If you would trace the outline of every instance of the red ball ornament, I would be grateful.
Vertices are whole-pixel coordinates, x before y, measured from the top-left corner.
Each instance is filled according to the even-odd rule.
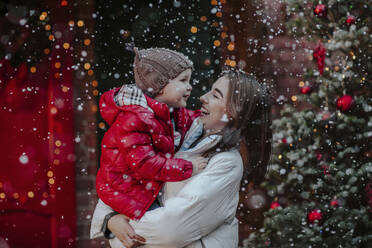
[[[62,0],[60,4],[63,8],[64,7],[68,5],[68,1],[66,0]]]
[[[339,205],[338,201],[336,200],[332,200],[330,203],[330,205],[334,207],[338,207]]]
[[[301,93],[304,94],[310,94],[312,90],[312,87],[310,86],[305,86],[301,87]]]
[[[325,17],[327,14],[327,7],[323,4],[318,4],[314,9],[314,14],[317,16],[321,17]]]
[[[316,151],[316,156],[318,161],[319,161],[323,158],[323,154],[318,151]]]
[[[350,95],[345,95],[339,98],[338,97],[337,104],[337,108],[343,112],[350,110],[354,102],[353,97]]]
[[[314,223],[316,221],[321,221],[323,217],[322,214],[322,212],[318,209],[314,209],[316,210],[311,210],[313,211],[309,212],[308,216],[308,220],[310,223]]]
[[[284,138],[280,141],[284,144],[288,143],[287,142],[286,138]]]
[[[275,209],[279,207],[281,205],[276,201],[275,201],[271,203],[270,207],[271,209]]]
[[[351,15],[347,17],[346,21],[346,25],[350,26],[351,25],[355,23],[356,22],[356,18],[353,16]]]

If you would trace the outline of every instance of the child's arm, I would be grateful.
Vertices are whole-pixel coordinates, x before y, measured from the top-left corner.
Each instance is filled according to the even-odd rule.
[[[191,162],[183,159],[175,158],[170,154],[163,154],[154,150],[154,142],[158,142],[157,139],[153,140],[151,136],[151,130],[148,130],[148,126],[135,114],[126,112],[118,116],[118,118],[113,125],[116,125],[114,134],[119,141],[119,151],[124,155],[125,165],[140,173],[143,178],[164,181],[182,181],[192,176],[193,166]],[[173,143],[170,139],[168,145],[173,145]]]

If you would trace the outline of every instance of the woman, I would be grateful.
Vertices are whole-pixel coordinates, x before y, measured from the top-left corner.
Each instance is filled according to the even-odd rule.
[[[210,92],[201,97],[202,106],[200,118],[195,121],[186,135],[184,143],[177,156],[184,158],[202,154],[209,158],[208,166],[198,174],[187,180],[180,182],[166,183],[161,200],[163,207],[147,212],[139,222],[129,221],[122,215],[116,215],[108,219],[108,228],[116,237],[110,240],[111,247],[135,247],[138,243],[134,240],[146,241],[146,247],[190,247],[222,248],[238,246],[238,223],[235,216],[239,198],[240,182],[244,172],[248,180],[253,180],[257,183],[263,179],[269,159],[271,150],[271,114],[269,96],[267,89],[252,77],[241,71],[227,71],[215,82]],[[112,210],[100,201],[97,206],[93,217],[91,234],[93,238],[104,235],[101,230],[105,217],[110,217]]]

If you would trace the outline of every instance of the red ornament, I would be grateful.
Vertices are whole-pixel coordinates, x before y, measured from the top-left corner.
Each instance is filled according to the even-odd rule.
[[[63,8],[64,7],[68,5],[68,1],[66,0],[62,0],[60,4]]]
[[[308,215],[308,220],[310,223],[314,223],[316,221],[321,221],[323,217],[322,214],[322,212],[318,209],[314,209],[316,210],[312,210]]]
[[[312,87],[310,86],[305,86],[301,87],[301,93],[304,94],[310,94],[312,90]]]
[[[330,203],[330,205],[334,207],[338,207],[339,205],[338,201],[336,200],[332,200]]]
[[[326,120],[330,118],[331,114],[330,112],[326,111],[324,111],[322,116],[322,120]]]
[[[322,166],[321,164],[322,171],[323,169],[323,174],[326,176],[330,175],[329,168],[330,167],[324,164]]]
[[[354,102],[353,97],[350,95],[345,95],[339,98],[338,97],[337,104],[337,108],[343,112],[350,110]]]
[[[323,158],[323,154],[322,154],[318,151],[316,151],[316,156],[318,161],[319,161]]]
[[[325,58],[326,50],[321,41],[318,41],[318,44],[316,48],[314,49],[313,54],[314,59],[318,60],[317,61],[317,63],[318,69],[321,75],[323,74],[325,63]]]
[[[346,21],[346,25],[350,26],[351,25],[355,23],[356,22],[356,18],[353,16],[351,15],[347,17]]]
[[[284,138],[280,141],[284,144],[288,143],[287,142],[286,138]]]
[[[325,17],[327,14],[327,7],[323,4],[318,4],[314,9],[314,14],[317,16],[321,17]]]
[[[277,201],[273,201],[275,202],[272,202],[270,207],[271,209],[275,209],[279,207],[280,205]]]

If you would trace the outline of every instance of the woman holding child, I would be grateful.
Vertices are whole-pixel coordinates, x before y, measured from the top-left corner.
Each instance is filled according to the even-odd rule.
[[[180,128],[173,130],[179,133],[179,143],[176,147],[177,152],[174,159],[193,161],[193,176],[183,181],[175,180],[166,182],[161,193],[155,198],[160,202],[159,206],[150,206],[151,211],[147,210],[139,220],[129,220],[124,214],[114,214],[109,202],[99,201],[93,216],[91,234],[92,238],[102,236],[105,231],[111,231],[116,237],[110,240],[111,247],[135,247],[142,243],[147,247],[190,247],[222,248],[238,246],[238,222],[235,216],[239,198],[240,183],[244,173],[246,179],[258,182],[262,179],[265,173],[271,150],[271,115],[269,94],[266,88],[257,82],[255,78],[241,71],[234,71],[230,70],[223,73],[213,85],[211,90],[200,98],[202,105],[200,117],[189,115],[192,121],[190,125],[183,125],[184,129],[180,132]],[[162,91],[153,98],[165,104]],[[179,120],[173,118],[173,126],[180,127]],[[209,160],[207,166],[200,156]],[[167,90],[172,81],[161,89]],[[170,80],[177,78],[180,73],[174,76]],[[186,98],[187,94],[180,97]]]

